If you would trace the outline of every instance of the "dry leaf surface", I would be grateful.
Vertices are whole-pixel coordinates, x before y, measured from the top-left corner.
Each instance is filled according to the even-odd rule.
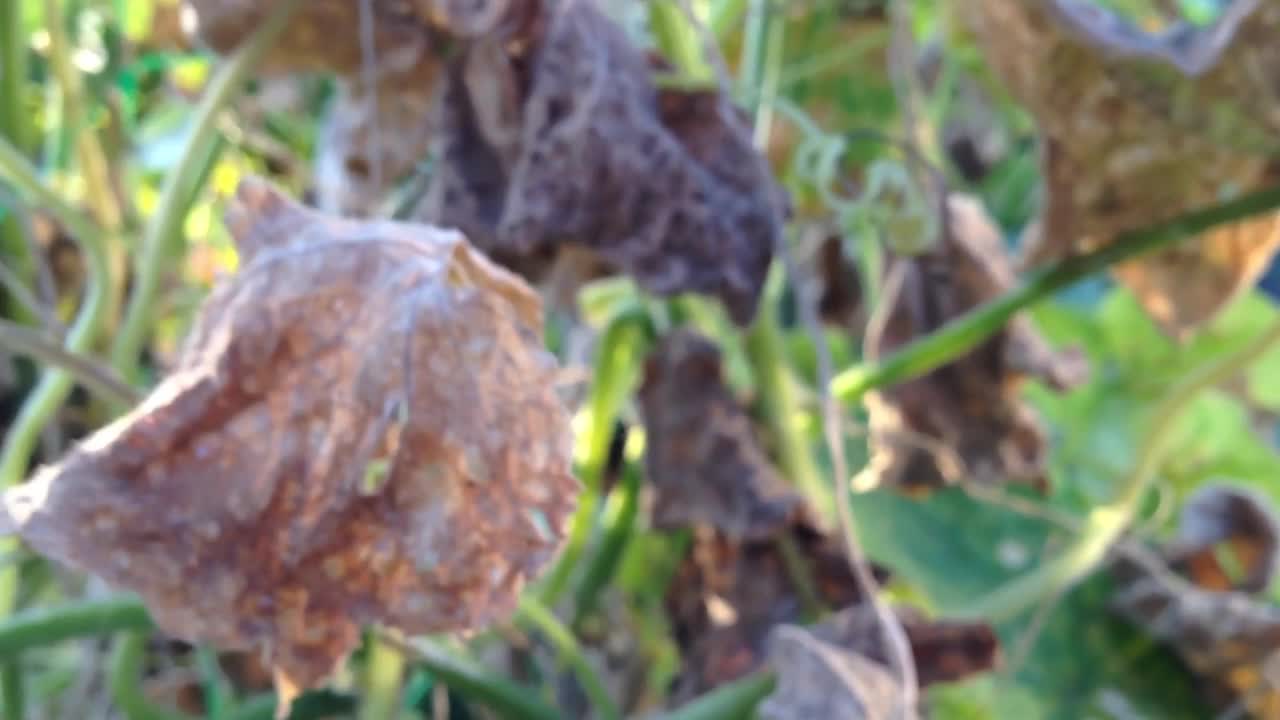
[[[663,337],[646,362],[644,381],[638,395],[646,436],[645,465],[649,484],[653,490],[652,526],[662,530],[707,525],[736,540],[769,538],[790,525],[800,509],[801,500],[773,467],[757,443],[750,418],[723,381],[720,350],[711,340],[682,328]]]
[[[1025,318],[1020,317],[969,353],[925,375],[867,395],[872,455],[861,482],[918,492],[962,482],[990,483],[1008,481],[1043,485],[1046,442],[1040,420],[1020,396],[1021,381],[1034,376],[1056,389],[1065,389],[1081,381],[1085,371],[1081,355],[1053,351]],[[950,200],[948,232],[936,248],[918,256],[898,258],[902,280],[898,293],[885,299],[892,303],[877,346],[885,354],[933,331],[966,312],[1010,290],[1015,274],[999,232],[977,200],[954,195]]]
[[[770,629],[782,623],[800,623],[805,611],[801,591],[792,583],[776,540],[738,542],[706,526],[694,529],[691,545],[668,588],[665,602],[676,640],[684,657],[684,670],[673,691],[671,702],[678,705],[720,685],[741,678],[766,662],[766,643]],[[799,520],[786,529],[792,542],[807,562],[819,600],[828,607],[843,607],[859,602],[862,595],[839,540],[826,535],[806,521]],[[872,568],[880,582],[888,576],[881,568]]]
[[[760,707],[761,717],[776,720],[892,720],[902,717],[901,688],[889,669],[889,658],[875,611],[864,604],[845,609],[810,628],[784,624],[773,630],[768,641],[769,660],[778,673],[778,688]],[[994,669],[1000,662],[1000,644],[992,628],[984,623],[930,622],[913,611],[898,610],[917,666],[920,686],[959,680]]]
[[[255,70],[261,73],[275,74],[309,71],[325,71],[350,76],[364,71],[365,49],[361,41],[361,0],[304,0],[278,39],[271,45]],[[197,40],[220,54],[229,54],[242,45],[269,17],[280,0],[184,0],[193,21],[192,32]],[[402,68],[412,65],[426,53],[440,51],[440,40],[431,36],[426,25],[419,20],[404,3],[396,0],[371,0],[374,67]]]
[[[1177,536],[1162,553],[1177,576],[1165,570],[1128,564],[1121,567],[1119,588],[1112,602],[1117,611],[1175,650],[1202,679],[1207,697],[1221,712],[1263,720],[1280,716],[1280,608],[1256,596],[1276,580],[1276,560],[1280,545],[1280,522],[1267,500],[1252,492],[1226,485],[1209,485],[1198,491],[1185,503]],[[1233,552],[1236,568],[1223,563],[1219,552]]]
[[[202,307],[175,368],[137,409],[92,436],[5,499],[24,539],[40,552],[141,594],[160,627],[178,637],[224,648],[261,650],[276,669],[282,698],[323,681],[357,644],[361,623],[379,623],[411,633],[461,631],[486,625],[511,613],[520,588],[554,556],[579,487],[571,474],[568,416],[554,393],[555,360],[541,346],[541,304],[524,283],[475,252],[460,234],[419,225],[341,220],[303,208],[260,182],[245,181],[227,221],[241,253],[242,269],[215,289]]]
[[[459,58],[451,67],[442,108],[439,173],[419,215],[433,223],[460,227],[478,246],[497,257],[528,255],[560,243],[590,248],[655,294],[697,292],[720,297],[734,319],[743,325],[752,319],[785,212],[784,197],[744,129],[741,114],[716,92],[657,89],[651,76],[665,64],[634,48],[624,33],[590,1],[557,6],[514,2],[505,13],[436,13],[444,24],[474,28],[463,40]],[[508,3],[479,3],[481,9]],[[468,3],[441,3],[447,9]]]
[[[1224,195],[1264,186],[1274,181],[1280,129],[1280,47],[1274,40],[1280,30],[1280,4],[1266,0],[1234,0],[1214,28],[1168,27],[1159,36],[1144,32],[1084,0],[968,0],[955,3],[956,13],[968,22],[995,73],[1038,121],[1042,144],[1041,163],[1046,195],[1029,258],[1034,264],[1111,242],[1121,232],[1134,230],[1219,201]],[[1222,227],[1174,248],[1117,267],[1115,277],[1135,292],[1145,308],[1165,330],[1180,338],[1212,318],[1230,299],[1257,279],[1280,244],[1280,219],[1274,214]]]

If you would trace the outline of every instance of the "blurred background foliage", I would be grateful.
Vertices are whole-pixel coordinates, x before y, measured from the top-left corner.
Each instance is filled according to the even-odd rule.
[[[144,389],[164,370],[198,303],[219,276],[234,271],[237,257],[221,220],[224,205],[244,175],[266,175],[302,199],[313,193],[311,162],[332,84],[324,76],[252,81],[217,120],[201,157],[185,157],[198,105],[219,61],[185,37],[178,0],[4,0],[0,5],[0,133],[39,170],[42,185],[95,218],[111,272],[103,331],[84,353],[109,359],[137,258],[163,198],[165,180],[181,162],[196,170],[180,200],[180,232],[162,246],[163,282],[150,310],[156,322],[136,372],[116,362],[131,384]],[[1273,272],[1184,347],[1163,335],[1127,293],[1103,278],[1087,281],[1034,308],[1034,321],[1055,344],[1082,346],[1094,366],[1090,383],[1067,396],[1029,390],[1050,429],[1052,486],[1047,509],[1080,516],[1103,501],[1130,465],[1150,411],[1178,378],[1228,353],[1280,318],[1272,299],[1277,275]],[[995,718],[1208,718],[1190,671],[1167,649],[1107,610],[1111,579],[1103,571],[1068,593],[1038,598],[1032,610],[997,623],[1009,662],[996,673],[931,691],[929,713],[940,720]],[[22,654],[20,680],[28,718],[170,717],[178,711],[209,718],[269,717],[268,680],[250,659],[172,643],[157,635],[136,646],[118,636],[56,643]],[[853,499],[864,545],[873,560],[894,570],[889,590],[895,599],[941,613],[962,609],[1063,546],[1073,532],[1040,517],[948,489],[921,500],[878,489]],[[833,135],[866,129],[892,133],[902,123],[886,58],[891,28],[881,1],[806,0],[781,8],[786,37],[770,160],[796,197],[801,215],[827,211],[816,193],[805,123]],[[970,39],[950,16],[957,3],[914,2],[915,37],[933,65],[921,107],[933,146],[923,148],[955,187],[980,196],[1013,245],[1039,203],[1035,129],[1030,117],[1002,92]],[[1270,352],[1239,381],[1201,395],[1176,431],[1178,440],[1158,470],[1158,492],[1146,506],[1134,535],[1155,541],[1170,536],[1182,499],[1207,483],[1224,480],[1252,487],[1280,503],[1280,458],[1274,448],[1280,400],[1280,352]],[[611,610],[587,615],[574,629],[590,645],[615,622],[631,627],[647,672],[640,695],[660,699],[682,669],[663,609],[664,574],[671,570],[682,538],[638,527],[614,553],[599,592]],[[68,229],[0,183],[0,242],[6,267],[55,308],[58,324],[69,324],[92,269]],[[12,608],[38,608],[105,594],[105,590],[13,549],[4,561],[19,578]],[[49,461],[113,412],[77,387],[43,427],[33,461]],[[331,691],[306,695],[293,717],[343,717],[361,712],[363,652]],[[0,369],[0,417],[11,424],[35,386],[42,364],[15,354]],[[436,717],[441,667],[417,666],[411,659],[398,703],[406,717]],[[808,386],[816,381],[816,357],[809,335],[782,303],[785,357]],[[837,173],[859,179],[873,163],[901,163],[882,142],[850,142]],[[743,2],[707,0],[712,17],[723,18],[723,50],[732,64],[741,48]],[[700,322],[724,344],[735,384],[751,393],[754,381],[737,339],[722,322]],[[586,322],[600,331],[618,306],[617,289],[607,284],[587,289],[583,301]],[[469,686],[453,677],[449,718],[478,717],[488,685]],[[65,33],[78,90],[61,84],[49,57],[55,32]],[[858,339],[832,331],[830,339],[838,369],[858,361]],[[639,475],[642,441],[634,427],[618,471],[624,478]],[[522,681],[555,702],[551,671],[531,666]],[[1211,0],[1181,0],[1185,16],[1201,24],[1221,9]],[[8,292],[3,316],[19,324],[41,323]],[[624,494],[609,492],[603,510],[606,527],[625,511]],[[1105,4],[1139,18],[1156,0],[1113,0]],[[819,458],[822,441],[817,415],[808,409],[801,421]],[[864,438],[848,439],[852,468],[861,467],[867,454]],[[846,234],[862,243],[867,224],[848,213]],[[553,322],[549,342],[564,358],[570,355]],[[485,650],[472,648],[469,662],[483,671]],[[634,426],[634,407],[622,397],[621,417]],[[595,557],[603,540],[595,536],[583,562]],[[586,407],[579,428],[597,427]]]

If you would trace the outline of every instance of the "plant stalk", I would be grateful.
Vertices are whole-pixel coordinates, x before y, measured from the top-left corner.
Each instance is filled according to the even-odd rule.
[[[254,34],[226,60],[203,93],[177,165],[166,177],[156,211],[146,229],[134,279],[135,285],[125,310],[125,316],[111,354],[112,366],[131,383],[137,380],[139,356],[152,323],[152,313],[165,264],[174,242],[180,235],[194,191],[212,146],[218,139],[216,125],[219,115],[241,87],[268,47],[273,43],[303,0],[284,0],[275,4],[271,13]]]
[[[1069,258],[1051,267],[1034,272],[1016,289],[957,318],[930,335],[918,339],[878,362],[859,365],[844,371],[832,380],[832,393],[845,403],[858,403],[866,392],[921,376],[957,358],[1000,330],[1017,313],[1047,298],[1057,291],[1116,264],[1160,249],[1203,233],[1217,226],[1245,219],[1280,207],[1280,186],[1260,190],[1215,206],[1194,211],[1148,228],[1123,233],[1111,244],[1092,252]]]

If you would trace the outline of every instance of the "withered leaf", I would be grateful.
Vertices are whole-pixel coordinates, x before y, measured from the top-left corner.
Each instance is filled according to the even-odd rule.
[[[760,708],[762,717],[784,720],[890,719],[901,717],[901,689],[889,670],[889,658],[875,610],[865,604],[845,609],[818,624],[805,628],[785,624],[774,629],[769,640],[769,660],[778,673],[778,689]],[[1000,662],[1000,644],[992,628],[984,623],[931,622],[912,610],[900,609],[895,612],[900,616],[918,670],[918,682],[922,687],[941,682],[951,682],[994,669]]]
[[[434,59],[424,55],[423,60],[403,73],[379,75],[372,87],[358,76],[338,81],[335,95],[326,111],[317,144],[314,166],[317,206],[323,210],[349,216],[372,215],[394,184],[427,158],[432,136],[431,115],[436,89],[434,85],[441,68]]]
[[[655,88],[652,75],[663,63],[647,57],[591,2],[574,3],[521,14],[520,29],[466,39],[450,72],[441,108],[440,169],[418,216],[433,223],[458,227],[488,254],[524,256],[562,243],[587,247],[655,293],[699,292],[719,297],[739,324],[751,320],[783,220],[784,196],[751,143],[737,110],[717,92]]]
[[[777,628],[770,637],[770,657],[778,672],[777,689],[759,706],[758,713],[763,720],[892,720],[918,717],[916,709],[902,707],[902,691],[899,683],[885,667],[860,655],[819,639],[802,628],[788,625]]]
[[[780,624],[801,622],[805,610],[801,592],[791,580],[776,540],[738,542],[706,526],[693,529],[693,541],[666,592],[665,603],[677,643],[684,657],[683,671],[672,694],[672,703],[679,704],[720,685],[737,679],[759,668],[765,662],[768,631]],[[820,602],[828,607],[844,607],[858,603],[863,596],[838,538],[827,536],[802,517],[786,530],[794,545],[806,562]],[[888,575],[882,568],[872,567],[878,581],[883,582]]]
[[[954,5],[975,34],[990,65],[1014,95],[1036,118],[1042,138],[1041,164],[1047,193],[1027,259],[1036,264],[1109,243],[1121,232],[1135,230],[1217,202],[1226,194],[1257,188],[1273,181],[1280,144],[1280,46],[1273,41],[1280,29],[1280,6],[1273,2],[1235,0],[1213,28],[1170,27],[1157,36],[1143,32],[1083,0],[967,0]],[[1247,220],[1212,231],[1183,245],[1120,265],[1114,275],[1134,292],[1150,315],[1169,333],[1180,338],[1206,322],[1260,275],[1280,244],[1280,220],[1274,215]]]
[[[675,529],[707,524],[734,540],[769,538],[791,524],[800,508],[801,500],[775,470],[754,437],[751,420],[723,382],[720,351],[713,342],[689,330],[680,329],[663,336],[647,360],[644,381],[638,395],[646,433],[645,467],[648,480],[654,491],[652,526],[661,529]]]
[[[458,233],[420,225],[342,220],[304,208],[259,181],[245,181],[227,218],[244,265],[204,302],[174,369],[136,409],[92,435],[63,459],[4,497],[22,536],[37,551],[141,594],[160,627],[175,636],[224,648],[260,650],[276,669],[282,697],[322,682],[356,645],[361,623],[379,623],[411,633],[462,631],[483,626],[512,612],[518,592],[556,553],[579,488],[571,474],[569,417],[554,392],[555,359],[542,349],[540,301],[518,278],[487,261]]]
[[[913,492],[964,482],[986,483],[1012,481],[1038,485],[1044,483],[1045,440],[1039,419],[1020,397],[1020,384],[1032,376],[1057,389],[1066,389],[1081,381],[1085,369],[1081,355],[1053,352],[1025,318],[1017,317],[1002,330],[969,353],[925,375],[867,395],[872,455],[860,483],[886,485]],[[999,232],[977,200],[961,196],[950,197],[948,232],[936,248],[917,256],[897,258],[903,280],[900,290],[885,300],[892,303],[878,344],[882,353],[890,351],[932,331],[1011,288],[1015,274]]]
[[[1260,720],[1280,717],[1280,608],[1251,596],[1269,587],[1275,579],[1280,523],[1268,502],[1256,493],[1225,485],[1210,485],[1199,490],[1185,504],[1177,537],[1162,551],[1165,559],[1180,575],[1171,575],[1166,569],[1126,562],[1119,567],[1118,589],[1111,605],[1122,615],[1171,646],[1203,680],[1205,695],[1220,711]],[[1233,578],[1214,551],[1233,550],[1242,576]]]
[[[341,75],[353,75],[365,70],[366,51],[362,44],[361,21],[361,3],[368,1],[373,20],[373,45],[371,55],[375,60],[374,72],[383,67],[402,69],[414,65],[425,54],[441,51],[441,42],[429,33],[426,24],[417,19],[403,2],[396,0],[304,0],[281,35],[267,50],[255,71],[271,74],[313,71],[335,72]],[[184,0],[194,22],[193,33],[198,40],[220,54],[232,53],[258,29],[278,4],[278,0]]]

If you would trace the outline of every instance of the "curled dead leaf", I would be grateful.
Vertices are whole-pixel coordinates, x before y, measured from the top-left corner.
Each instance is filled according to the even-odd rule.
[[[1177,651],[1203,681],[1206,697],[1220,712],[1262,720],[1280,716],[1280,608],[1252,595],[1269,588],[1276,578],[1276,555],[1280,524],[1269,502],[1256,493],[1226,485],[1209,485],[1196,492],[1185,504],[1177,537],[1161,552],[1176,576],[1156,563],[1151,564],[1123,563],[1119,569],[1118,588],[1111,604],[1116,611]],[[1233,553],[1235,562],[1224,564],[1224,553]]]
[[[870,486],[886,485],[915,492],[963,482],[989,483],[1007,481],[1044,484],[1045,440],[1039,419],[1020,397],[1021,383],[1034,377],[1059,390],[1080,383],[1086,371],[1080,354],[1053,351],[1025,318],[1017,317],[1000,332],[964,356],[925,375],[868,395],[871,457],[858,483]],[[921,255],[894,259],[903,280],[897,293],[885,297],[891,303],[882,332],[868,341],[885,353],[934,331],[955,318],[1011,289],[1015,275],[1000,233],[977,200],[954,195],[949,200],[948,234],[937,247]]]
[[[764,540],[789,526],[800,510],[801,500],[775,470],[757,443],[750,418],[725,385],[722,376],[720,351],[713,342],[691,331],[680,329],[663,336],[646,362],[644,381],[638,395],[646,436],[645,464],[648,481],[654,492],[652,524],[657,529],[676,529],[707,524],[733,540]]]
[[[1046,196],[1027,259],[1036,264],[1110,243],[1121,232],[1135,230],[1217,202],[1224,195],[1273,183],[1280,140],[1280,47],[1273,41],[1280,29],[1280,5],[1259,0],[1234,0],[1214,27],[1201,29],[1179,24],[1152,35],[1083,0],[968,0],[955,3],[957,14],[967,21],[993,70],[1035,118],[1040,128]],[[1148,312],[1168,333],[1181,338],[1209,320],[1241,291],[1255,282],[1280,244],[1280,219],[1274,214],[1222,227],[1180,246],[1117,266],[1115,277],[1134,292]]]
[[[411,633],[466,631],[510,614],[521,587],[554,557],[579,486],[571,475],[569,417],[554,392],[555,359],[541,348],[541,303],[519,279],[484,259],[458,233],[420,225],[342,220],[304,208],[259,181],[244,181],[227,221],[243,258],[241,270],[214,289],[201,308],[175,368],[135,410],[92,435],[57,464],[5,495],[5,505],[23,538],[39,552],[139,593],[161,628],[182,639],[263,652],[276,669],[281,697],[322,682],[356,646],[361,623],[379,623]]]
[[[805,628],[785,624],[774,629],[769,639],[769,659],[778,674],[778,689],[760,706],[761,717],[776,720],[891,720],[903,717],[900,686],[888,668],[888,657],[875,611],[865,604],[845,609],[818,624]],[[1000,644],[992,628],[985,623],[930,622],[914,611],[898,610],[919,672],[919,682],[922,687],[941,682],[951,682],[994,669],[1000,662]],[[912,707],[908,716],[916,715]]]
[[[465,39],[450,73],[442,109],[438,173],[418,216],[437,224],[460,227],[480,248],[496,257],[529,255],[562,243],[587,247],[658,295],[695,291],[719,297],[739,324],[752,319],[785,212],[784,197],[743,128],[739,111],[717,92],[656,88],[651,75],[664,65],[633,47],[624,32],[589,1],[549,8],[540,3],[522,4],[519,23],[504,23],[502,32]]]

